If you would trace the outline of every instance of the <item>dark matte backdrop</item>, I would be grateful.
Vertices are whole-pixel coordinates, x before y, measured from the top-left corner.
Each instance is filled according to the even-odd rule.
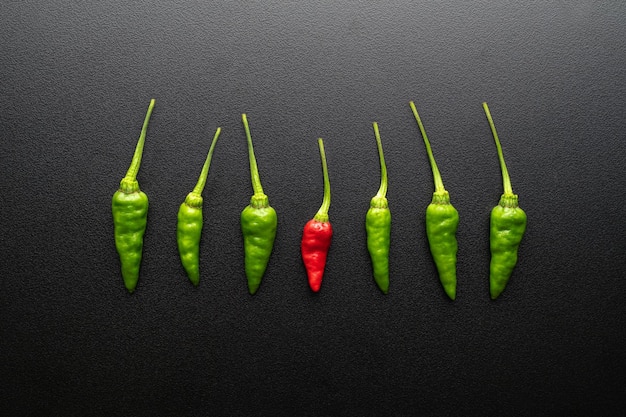
[[[187,2],[106,1],[89,4],[58,0],[5,2],[0,7],[0,184],[2,215],[0,219],[0,409],[11,416],[358,416],[443,415],[524,416],[622,415],[626,390],[625,259],[624,219],[626,136],[626,3],[615,1],[529,2],[339,1]],[[110,200],[129,164],[149,100],[157,98],[138,179],[151,201],[140,282],[133,296],[124,290],[113,240]],[[529,218],[517,268],[500,300],[488,297],[488,217],[503,190],[495,147],[480,102],[488,101],[501,137],[514,188]],[[457,301],[448,301],[440,286],[425,238],[424,211],[434,190],[426,152],[407,102],[414,99],[425,123],[447,189],[460,214]],[[263,185],[279,215],[278,237],[264,281],[256,297],[246,293],[239,215],[252,193],[241,113],[248,113]],[[379,171],[372,121],[380,124],[389,172],[389,199],[393,217],[390,293],[384,297],[374,285],[365,242],[364,215],[378,187]],[[192,288],[178,262],[175,234],[177,208],[194,184],[217,126],[222,128],[205,193],[200,287]],[[316,137],[325,138],[333,197],[330,213],[335,233],[322,289],[316,296],[308,289],[299,250],[302,226],[317,210],[323,193]]]

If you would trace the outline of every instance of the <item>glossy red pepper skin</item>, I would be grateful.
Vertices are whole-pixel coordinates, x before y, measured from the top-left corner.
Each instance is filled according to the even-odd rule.
[[[307,222],[304,227],[301,245],[302,258],[307,272],[308,280],[309,285],[312,291],[317,292],[320,290],[328,253],[331,243],[333,232],[330,221],[319,221],[314,218]]]
[[[328,213],[331,199],[330,186],[323,141],[320,137],[318,143],[323,170],[324,188],[324,194],[322,204],[313,219],[309,220],[304,227],[301,244],[301,251],[303,262],[306,268],[309,286],[314,293],[320,290],[328,253],[331,243],[333,232]]]

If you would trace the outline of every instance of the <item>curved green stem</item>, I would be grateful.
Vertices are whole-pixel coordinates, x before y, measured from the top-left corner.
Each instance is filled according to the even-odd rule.
[[[495,126],[490,112],[487,103],[483,102],[482,104],[492,132],[496,145],[502,173],[504,194],[507,195],[513,195],[513,193],[509,175],[504,159],[502,150],[501,146]]]
[[[385,198],[386,196],[388,180],[387,179],[387,172],[386,165],[383,152],[382,144],[379,132],[378,124],[374,121],[373,126],[376,139],[379,156],[380,164],[381,176],[381,180],[380,187],[375,197],[380,197]]]
[[[259,174],[255,157],[250,131],[247,119],[246,114],[242,114],[242,119],[244,126],[247,139],[249,158],[251,178],[253,189],[254,195],[264,195],[263,189],[260,180]]]
[[[434,180],[435,190],[436,193],[443,193],[446,191],[443,184],[441,176],[434,158],[428,138],[423,125],[413,101],[409,103],[422,135],[426,148],[430,162]]]
[[[192,192],[196,194],[201,195],[205,186],[207,178],[212,157],[216,143],[221,132],[221,128],[219,126],[216,131],[209,150],[200,175],[197,183],[195,187]]]
[[[148,126],[149,120],[155,104],[155,99],[151,99],[144,121],[138,142],[132,159],[131,164],[126,174],[125,179],[131,180],[135,180],[140,166],[144,144]]]
[[[322,204],[319,209],[314,218],[316,220],[322,222],[327,222],[329,219],[328,212],[330,207],[331,199],[331,195],[330,184],[325,153],[324,146],[322,138],[318,138],[318,142],[323,171],[324,189],[323,200]]]

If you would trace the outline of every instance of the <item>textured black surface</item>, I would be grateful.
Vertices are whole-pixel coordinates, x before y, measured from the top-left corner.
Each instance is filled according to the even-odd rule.
[[[626,390],[625,259],[626,55],[626,3],[616,1],[530,2],[333,1],[187,2],[105,1],[92,4],[57,0],[5,2],[0,7],[0,232],[0,407],[4,415],[57,416],[256,416],[506,415],[521,416],[622,415]],[[138,291],[130,296],[123,287],[113,241],[110,200],[129,163],[148,102],[157,98],[138,179],[151,201]],[[529,219],[517,269],[501,298],[494,302],[488,296],[488,218],[502,191],[496,150],[480,103],[487,100],[499,131],[514,188]],[[460,214],[457,302],[448,301],[440,287],[426,242],[423,216],[433,188],[426,152],[408,105],[414,99],[427,129],[446,186]],[[260,291],[253,297],[246,292],[239,215],[251,195],[245,138],[239,114],[248,113],[263,185],[280,217],[275,250]],[[371,121],[379,122],[389,170],[389,199],[393,217],[390,294],[383,296],[374,285],[365,244],[364,215],[380,179]],[[195,183],[216,126],[223,127],[206,188],[200,287],[191,287],[179,263],[175,239],[176,209]],[[322,183],[316,138],[324,137],[334,197],[330,212],[335,232],[321,293],[310,293],[298,249],[302,227],[321,204]]]

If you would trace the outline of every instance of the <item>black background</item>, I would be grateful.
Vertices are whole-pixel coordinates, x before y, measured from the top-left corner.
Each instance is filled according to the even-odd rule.
[[[151,2],[104,1],[88,5],[57,0],[5,2],[0,7],[0,184],[1,188],[0,405],[5,415],[152,416],[158,415],[273,416],[490,415],[525,416],[622,415],[626,391],[625,259],[626,56],[626,2],[371,1]],[[114,245],[110,200],[129,164],[149,100],[156,99],[138,181],[151,200],[140,281],[134,295],[124,290]],[[503,190],[495,146],[480,102],[488,101],[502,142],[513,185],[528,216],[528,227],[511,281],[498,301],[488,299],[489,213]],[[434,187],[425,149],[407,102],[414,100],[425,124],[445,184],[460,215],[457,301],[449,301],[441,289],[425,238],[424,213]],[[239,215],[252,194],[241,112],[248,114],[263,186],[279,216],[278,237],[262,286],[254,297],[247,293]],[[379,168],[371,122],[379,122],[389,173],[389,199],[393,218],[390,292],[385,297],[374,285],[365,241],[364,216],[379,183]],[[195,288],[187,281],[178,258],[175,236],[177,207],[194,185],[216,127],[222,127],[205,192],[200,286]],[[316,137],[325,139],[333,196],[330,214],[335,232],[321,293],[311,294],[298,249],[302,228],[321,204],[322,182]]]

